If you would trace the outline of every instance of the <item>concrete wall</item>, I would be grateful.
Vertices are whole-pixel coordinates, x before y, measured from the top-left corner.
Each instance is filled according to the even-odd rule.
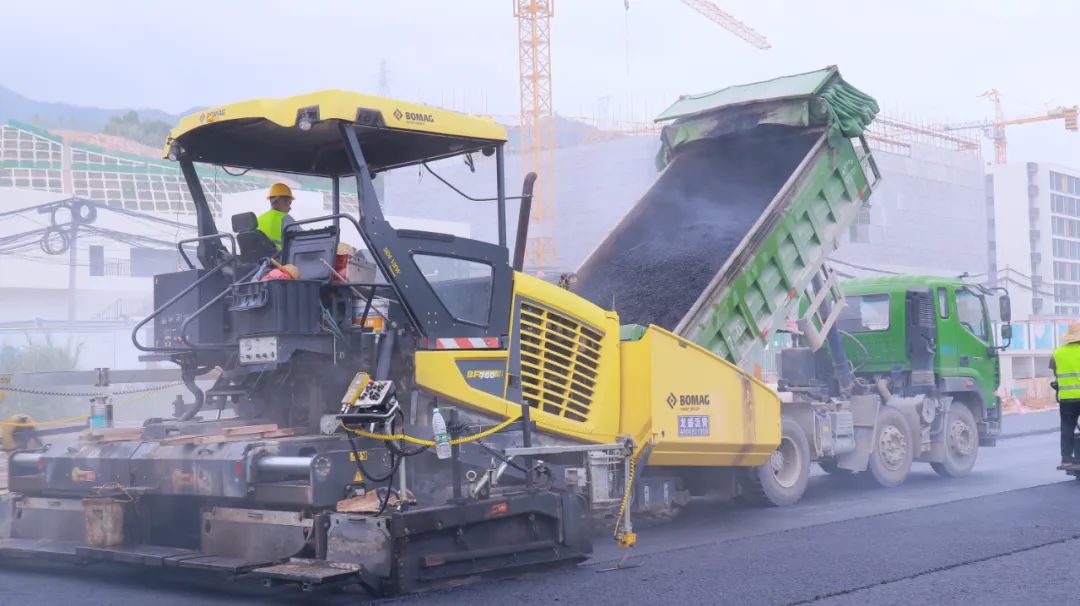
[[[871,198],[871,208],[863,223],[853,227],[834,255],[837,271],[853,275],[871,275],[875,273],[842,264],[847,263],[892,272],[941,275],[984,274],[988,271],[985,189],[982,162],[977,155],[955,152],[913,142],[909,156],[875,150],[874,155],[883,178]]]
[[[1018,163],[992,166],[991,173],[993,181],[994,212],[993,235],[996,269],[1002,277],[1003,285],[1010,289],[1014,319],[1025,320],[1033,315],[1036,305],[1034,301],[1039,296],[1031,291],[1032,260],[1031,253],[1041,251],[1037,246],[1033,248],[1031,237],[1032,227],[1039,228],[1039,224],[1032,225],[1029,210],[1027,165]],[[1043,230],[1039,230],[1041,243],[1044,235]]]
[[[559,149],[556,153],[556,176],[538,175],[539,179],[553,179],[555,189],[554,206],[556,216],[551,232],[557,238],[559,271],[573,271],[650,186],[657,175],[654,162],[659,140],[652,136],[632,136],[597,143]],[[417,216],[469,222],[474,238],[492,242],[497,241],[497,217],[494,202],[470,202],[463,199],[432,176],[410,168],[387,174],[385,208],[387,214]],[[472,172],[458,159],[433,164],[432,168],[456,187],[473,197],[491,197],[495,195],[495,159],[479,156],[475,158],[476,172]],[[522,181],[521,157],[508,153],[506,161],[507,195],[519,195]],[[509,245],[513,248],[518,209],[517,201],[509,201],[508,208]]]
[[[987,214],[983,163],[978,156],[913,143],[910,156],[874,151],[885,178],[873,196],[868,225],[855,229],[864,239],[844,238],[835,259],[878,269],[907,273],[957,275],[963,272],[984,275],[988,271]],[[575,270],[622,217],[648,189],[658,175],[653,161],[659,144],[654,136],[635,136],[593,144],[562,148],[556,150],[556,189],[558,260],[561,272]],[[476,237],[493,242],[497,237],[494,204],[465,202],[429,174],[420,175],[415,168],[389,174],[387,184],[386,212],[468,220]],[[474,174],[457,159],[432,166],[445,178],[474,197],[493,195],[494,159],[478,157]],[[518,155],[507,156],[507,192],[512,195],[519,191],[521,163]],[[508,222],[512,247],[517,205],[510,202]],[[860,276],[866,272],[838,265],[842,272]]]

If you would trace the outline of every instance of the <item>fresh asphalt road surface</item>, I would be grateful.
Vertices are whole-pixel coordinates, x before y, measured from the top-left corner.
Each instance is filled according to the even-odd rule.
[[[861,482],[815,474],[803,502],[785,509],[756,509],[695,504],[671,523],[643,529],[624,570],[600,572],[615,565],[624,554],[604,539],[598,539],[593,560],[579,567],[396,599],[390,604],[587,604],[664,603],[705,604],[852,604],[1076,602],[1080,572],[1075,565],[1080,533],[1075,514],[1080,485],[1054,469],[1057,462],[1056,411],[1007,417],[1006,432],[1018,436],[1000,441],[996,448],[982,449],[975,471],[960,480],[941,479],[922,463],[903,486],[893,490],[874,489]],[[291,589],[265,590],[257,586],[139,568],[100,566],[78,568],[4,561],[0,565],[0,604],[148,604],[161,605],[301,603],[353,604],[363,601],[362,594],[304,594]]]

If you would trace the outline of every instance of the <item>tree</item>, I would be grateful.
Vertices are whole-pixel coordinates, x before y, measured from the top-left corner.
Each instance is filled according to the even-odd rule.
[[[26,346],[18,347],[7,345],[0,348],[0,373],[17,373],[59,371],[68,371],[77,369],[82,347],[81,343],[75,346],[59,347],[47,335],[43,343],[35,343],[29,340]],[[27,413],[37,420],[43,420],[69,415],[76,410],[84,410],[88,405],[84,398],[67,397],[63,398],[11,392],[5,392],[6,396],[0,402],[0,420],[5,419],[16,413]]]
[[[112,116],[103,129],[102,133],[122,137],[146,145],[156,147],[161,146],[167,138],[171,126],[164,122],[156,120],[142,121],[136,111],[130,110],[119,116]]]

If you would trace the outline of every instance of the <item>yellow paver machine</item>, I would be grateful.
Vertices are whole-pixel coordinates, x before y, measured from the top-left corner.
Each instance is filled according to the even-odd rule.
[[[479,574],[583,560],[590,555],[593,528],[606,524],[623,546],[634,544],[630,515],[669,515],[694,495],[759,493],[781,440],[781,404],[777,393],[732,363],[731,351],[699,345],[655,323],[623,326],[618,314],[564,288],[522,273],[533,175],[526,176],[522,196],[506,196],[506,132],[491,120],[374,96],[328,91],[284,99],[264,99],[217,107],[181,119],[163,149],[185,176],[198,221],[197,253],[187,270],[155,277],[155,310],[132,335],[148,359],[178,364],[193,395],[174,419],[153,420],[112,440],[106,430],[61,448],[47,445],[10,453],[10,493],[0,504],[0,555],[117,562],[206,570],[301,585],[362,584],[378,595],[412,591]],[[745,270],[782,290],[783,301],[748,287],[739,298],[774,321],[807,285],[833,244],[817,236],[842,228],[870,193],[863,168],[821,94],[843,82],[833,68],[800,95],[747,97],[695,111],[694,136],[664,142],[661,182],[693,184],[701,172],[680,169],[679,155],[766,139],[785,152],[768,161],[774,203],[740,228],[749,238],[772,234],[792,199],[813,183],[836,212],[817,215],[786,253],[805,270],[780,277],[743,259],[722,269],[729,277]],[[380,172],[456,157],[494,165],[491,199],[498,227],[497,243],[395,227],[384,216],[372,178]],[[329,214],[286,227],[280,250],[262,233],[252,212],[232,216],[232,230],[220,233],[203,182],[209,166],[233,173],[255,170],[330,180]],[[375,269],[365,280],[343,275],[336,263],[341,237],[357,233]],[[649,282],[675,279],[691,267],[675,263],[641,272],[634,297],[652,297]],[[722,333],[731,347],[743,347],[750,313],[736,304]],[[515,248],[508,247],[507,199],[519,199]],[[342,212],[342,186],[354,184],[358,213]],[[279,264],[296,266],[298,279],[264,279]],[[704,294],[680,311],[700,314],[712,304]],[[204,393],[194,381],[212,370],[219,376]],[[716,270],[732,251],[716,251]],[[153,344],[140,340],[152,322]],[[582,277],[597,281],[595,263]]]

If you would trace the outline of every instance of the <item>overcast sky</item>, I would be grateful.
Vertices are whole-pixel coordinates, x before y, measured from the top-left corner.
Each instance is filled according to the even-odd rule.
[[[3,3],[4,35],[0,37],[0,83],[36,99],[109,107],[152,107],[173,111],[254,97],[290,95],[329,87],[378,92],[380,60],[386,60],[389,92],[397,97],[508,117],[518,113],[516,24],[510,0],[315,0],[299,1],[225,0],[145,1],[17,0]],[[621,0],[557,0],[553,24],[553,97],[557,114],[576,116],[615,115],[623,119],[648,120],[678,96],[837,64],[847,80],[878,98],[884,109],[932,121],[968,121],[992,116],[992,105],[976,95],[993,87],[1000,90],[1008,117],[1043,113],[1048,106],[1080,104],[1080,2],[1073,0],[908,0],[884,2],[861,0],[716,0],[717,4],[768,37],[772,50],[757,50],[676,0],[630,0],[628,12]],[[1080,168],[1080,138],[1057,121],[1010,128],[1010,160],[1056,161]]]

